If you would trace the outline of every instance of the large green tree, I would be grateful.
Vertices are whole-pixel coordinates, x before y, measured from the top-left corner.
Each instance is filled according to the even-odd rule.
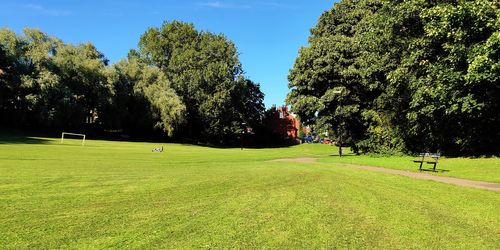
[[[388,74],[388,88],[396,90],[390,98],[396,99],[401,96],[403,105],[393,106],[394,111],[405,114],[399,125],[405,128],[405,141],[408,148],[414,150],[421,148],[449,152],[498,152],[498,139],[500,139],[500,118],[498,114],[498,106],[500,102],[500,83],[498,79],[499,46],[498,39],[500,13],[498,2],[486,0],[474,1],[430,1],[390,2],[381,14],[388,20],[380,25],[392,28],[391,39],[400,41],[402,49],[400,62],[396,68]]]
[[[159,68],[147,65],[139,59],[133,50],[126,59],[120,61],[111,67],[108,72],[109,80],[113,87],[113,91],[109,105],[104,119],[108,126],[119,129],[124,129],[129,133],[133,133],[140,134],[151,130],[152,126],[161,129],[168,135],[172,136],[179,125],[183,123],[185,118],[185,106],[179,97],[171,87],[169,82]]]
[[[19,37],[12,31],[5,29],[0,29],[0,110],[2,117],[10,117],[14,120],[18,120],[22,117],[20,115],[14,116],[19,112],[23,112],[27,108],[24,99],[25,88],[23,88],[21,79],[24,75],[29,74],[29,66],[25,62],[26,60],[24,56],[25,52],[25,41]]]
[[[2,110],[14,119],[9,120],[16,124],[27,124],[59,128],[66,127],[76,128],[82,125],[91,112],[97,112],[105,103],[110,89],[102,72],[106,66],[107,61],[102,54],[91,44],[81,44],[76,46],[64,43],[58,39],[51,37],[36,29],[24,29],[24,36],[18,36],[11,31],[3,29],[0,34],[1,47],[5,55],[2,61],[5,65],[4,73],[0,77],[1,88],[6,90],[2,100]]]
[[[241,131],[242,124],[261,116],[263,112],[262,99],[263,95],[260,91],[259,86],[244,78],[242,67],[239,61],[236,46],[224,36],[196,30],[192,24],[173,21],[175,22],[166,22],[159,28],[151,28],[141,36],[139,45],[141,58],[150,64],[159,67],[170,82],[172,87],[181,98],[186,107],[186,122],[181,131],[185,136],[214,141],[228,141]]]
[[[358,142],[364,140],[366,136],[368,117],[367,112],[371,110],[374,97],[378,94],[380,86],[375,83],[366,81],[362,71],[363,67],[357,59],[367,54],[363,50],[363,42],[359,34],[364,31],[359,29],[361,21],[371,15],[380,8],[383,2],[376,0],[359,1],[353,0],[347,0],[334,5],[333,9],[324,13],[320,18],[316,27],[311,30],[311,35],[309,39],[309,46],[302,48],[293,68],[290,72],[289,78],[291,91],[287,98],[293,109],[306,124],[315,125],[320,129],[332,131],[337,138],[338,143],[348,144],[356,148]]]
[[[160,130],[169,136],[186,137],[215,141],[234,141],[244,128],[243,124],[254,126],[259,123],[264,109],[262,93],[258,85],[244,77],[235,45],[224,36],[196,30],[193,25],[179,22],[171,22],[163,25],[160,29],[151,28],[141,38],[138,51],[132,49],[127,58],[109,66],[106,58],[90,43],[74,45],[65,43],[36,29],[25,29],[21,36],[7,29],[0,29],[0,116],[12,118],[4,121],[2,125],[41,127],[56,130],[67,128],[79,130],[90,128],[99,130],[124,131],[131,134],[150,134]]]
[[[414,152],[431,150],[449,153],[499,153],[498,142],[500,135],[498,110],[499,98],[498,61],[499,3],[491,0],[465,1],[430,1],[424,0],[394,1],[344,0],[334,5],[333,9],[323,14],[311,35],[309,46],[302,49],[289,77],[291,90],[288,99],[294,109],[305,121],[319,125],[324,124],[331,126],[338,134],[346,131],[344,136],[350,139],[351,144],[367,151],[409,150]],[[336,94],[339,86],[343,88],[342,94]]]

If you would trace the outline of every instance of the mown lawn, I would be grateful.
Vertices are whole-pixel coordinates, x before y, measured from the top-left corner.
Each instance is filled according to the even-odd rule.
[[[12,249],[41,248],[313,248],[427,248],[500,249],[500,193],[336,166],[332,161],[332,147],[320,145],[306,145],[277,149],[218,149],[188,145],[164,144],[166,153],[151,153],[151,149],[161,144],[100,141],[88,141],[85,147],[78,146],[79,141],[70,141],[62,146],[57,139],[39,138],[0,138],[0,248]],[[268,162],[274,158],[319,157],[321,162],[316,164],[281,162]]]
[[[476,180],[500,183],[500,158],[496,157],[464,158],[453,158],[441,157],[438,162],[436,173],[426,171],[426,173],[430,174]],[[350,154],[342,158],[338,157],[338,150],[330,156],[320,159],[320,162],[329,163],[343,163],[361,165],[374,166],[397,169],[407,170],[417,172],[419,171],[419,163],[414,163],[413,160],[419,157],[407,156],[383,156],[361,155],[358,156]],[[424,164],[423,168],[427,170],[432,170],[432,165],[428,164]]]

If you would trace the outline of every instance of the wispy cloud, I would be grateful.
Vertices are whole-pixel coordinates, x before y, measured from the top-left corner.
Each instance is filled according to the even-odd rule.
[[[238,4],[225,2],[215,1],[213,2],[202,2],[198,3],[199,6],[217,9],[248,9],[252,8],[252,6],[247,4]]]
[[[251,4],[245,4],[237,3],[226,1],[214,1],[210,2],[198,2],[198,6],[215,9],[245,9],[268,10],[284,10],[299,9],[299,6],[285,3],[273,2],[254,2]]]
[[[270,2],[264,2],[259,4],[261,5],[268,8],[277,9],[297,9],[301,8],[297,5],[288,4],[284,3]]]
[[[35,12],[39,14],[50,16],[67,16],[71,14],[71,12],[66,10],[62,10],[50,9],[45,7],[41,5],[35,4],[25,4],[20,6],[23,8],[28,9]]]

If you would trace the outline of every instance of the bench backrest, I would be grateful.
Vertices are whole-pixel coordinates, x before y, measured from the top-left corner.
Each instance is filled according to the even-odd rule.
[[[437,163],[439,158],[440,158],[440,154],[438,153],[420,153],[419,156],[424,162],[425,158],[430,158]]]

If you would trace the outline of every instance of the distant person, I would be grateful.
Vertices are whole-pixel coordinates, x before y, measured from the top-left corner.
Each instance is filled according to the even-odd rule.
[[[159,147],[161,148],[153,148],[152,152],[156,152],[161,153],[163,152],[163,146]]]

